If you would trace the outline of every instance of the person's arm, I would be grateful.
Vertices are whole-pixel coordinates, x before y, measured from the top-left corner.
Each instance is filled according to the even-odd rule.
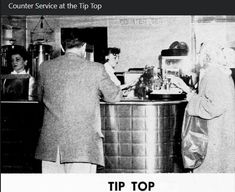
[[[195,94],[189,101],[187,109],[189,114],[190,115],[199,116],[206,119],[210,119],[214,118],[223,114],[226,109],[226,104],[227,106],[226,99],[226,91],[229,91],[223,88],[226,87],[225,82],[221,79],[219,75],[213,76],[212,75],[202,80],[200,86],[202,86],[205,88],[202,90],[198,89],[200,94]]]
[[[120,87],[116,85],[115,84],[110,78],[106,71],[104,67],[102,67],[101,72],[101,78],[99,84],[99,89],[101,92],[103,96],[104,101],[111,102],[115,102],[120,101],[120,100],[122,97],[122,93]]]
[[[171,77],[171,83],[172,83],[183,91],[187,94],[187,99],[188,101],[192,99],[191,98],[195,95],[197,94],[195,93],[196,91],[192,89],[188,86],[186,84],[180,77],[172,76]]]
[[[116,84],[114,85],[120,86],[121,84],[121,83],[114,73],[114,72],[109,65],[105,65],[104,64],[105,70],[109,76],[111,80]]]
[[[137,79],[136,79],[128,83],[120,85],[120,87],[122,90],[133,86],[138,82],[139,78]]]

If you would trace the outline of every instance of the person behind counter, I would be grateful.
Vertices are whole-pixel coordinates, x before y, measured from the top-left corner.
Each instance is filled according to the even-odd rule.
[[[224,173],[226,172],[235,173],[235,107],[235,92],[234,83],[232,79],[230,70],[226,63],[224,55],[220,46],[212,42],[208,42],[201,45],[199,57],[199,64],[204,72],[202,77],[200,77],[199,88],[198,94],[194,93],[190,93],[190,90],[180,78],[171,78],[172,82],[183,89],[188,93],[188,104],[186,108],[190,116],[198,116],[207,120],[208,125],[208,143],[207,154],[203,163],[200,167],[196,168],[193,172],[198,173]]]
[[[121,99],[121,89],[113,83],[106,72],[104,66],[99,63],[91,62],[85,59],[85,53],[86,43],[82,40],[77,38],[65,40],[65,45],[66,51],[65,55],[61,56],[49,61],[46,61],[40,65],[38,89],[39,98],[44,103],[44,116],[43,123],[35,157],[42,160],[42,173],[95,173],[97,165],[104,166],[103,137],[101,130],[100,103],[100,98],[101,94],[104,100],[108,102],[115,102]]]
[[[105,57],[106,63],[104,64],[106,72],[108,73],[112,81],[123,90],[136,84],[138,80],[137,78],[136,80],[129,82],[131,83],[123,84],[121,86],[121,82],[118,79],[115,74],[115,70],[114,70],[119,61],[120,49],[115,47],[110,47],[109,49],[108,47],[105,53]]]
[[[25,74],[29,74],[29,71],[27,70],[28,54],[25,48],[21,46],[15,46],[8,54],[8,59],[9,59],[12,66],[13,71],[9,74],[20,75]],[[30,75],[29,79],[29,83],[28,87],[29,87],[28,91],[28,95],[30,96],[34,96],[35,92],[35,79]],[[10,84],[9,84],[7,89],[15,89],[17,90],[19,86],[25,86],[23,85],[19,85],[20,81],[13,80]],[[7,83],[5,82],[4,82],[5,84]]]

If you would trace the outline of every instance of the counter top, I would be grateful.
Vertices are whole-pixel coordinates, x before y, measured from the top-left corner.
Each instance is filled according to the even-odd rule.
[[[36,99],[38,98],[30,97],[28,97],[28,99],[24,99],[14,100],[1,100],[1,103],[35,103],[36,104],[40,102]]]
[[[184,102],[186,102],[188,101],[184,99],[184,100],[152,100],[144,99],[146,100],[136,99],[122,99],[121,101],[114,103],[110,103],[102,101],[101,100],[100,104],[112,105],[119,104],[128,104],[132,105],[133,104],[144,105],[148,105],[165,104],[176,104]],[[31,97],[27,99],[29,100],[9,100],[1,101],[1,103],[34,103],[36,104],[40,102],[35,98],[31,98]]]
[[[144,105],[148,105],[165,104],[178,104],[183,102],[187,102],[187,100],[186,99],[182,100],[151,100],[147,99],[143,100],[139,99],[122,99],[120,102],[112,103],[105,102],[103,101],[99,103],[104,104],[110,105],[117,104],[128,104],[132,105],[133,104]]]

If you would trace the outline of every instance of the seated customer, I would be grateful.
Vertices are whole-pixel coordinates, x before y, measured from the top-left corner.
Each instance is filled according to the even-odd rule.
[[[17,46],[9,52],[8,58],[12,66],[13,71],[9,74],[20,75],[28,74],[29,76],[29,72],[26,69],[28,60],[27,56],[28,56],[27,52],[24,47],[21,47]],[[31,76],[29,77],[28,94],[29,96],[33,96],[34,89],[35,83],[35,81],[33,77]],[[16,80],[12,82],[11,85],[9,83],[8,87],[9,89],[9,86],[14,87],[14,88],[20,85],[20,81],[16,81]],[[6,80],[4,83],[5,84],[7,84]]]

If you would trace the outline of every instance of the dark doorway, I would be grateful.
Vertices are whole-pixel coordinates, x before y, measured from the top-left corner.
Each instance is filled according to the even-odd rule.
[[[107,47],[107,27],[91,27],[87,28],[62,28],[61,31],[61,40],[62,46],[64,41],[67,37],[69,37],[73,36],[74,37],[78,37],[82,36],[82,38],[86,40],[87,44],[86,52],[94,58],[92,59],[96,62],[104,63],[105,61],[105,56],[104,54]]]

